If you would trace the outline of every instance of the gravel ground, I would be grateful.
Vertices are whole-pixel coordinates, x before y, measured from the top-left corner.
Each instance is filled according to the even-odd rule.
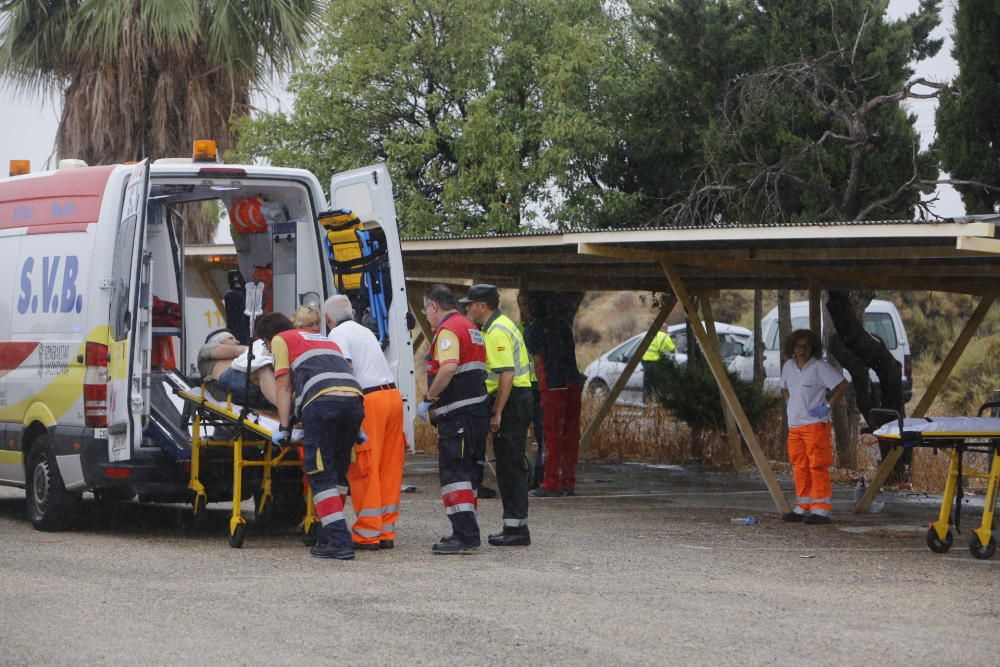
[[[230,549],[226,539],[228,507],[211,504],[209,525],[194,530],[183,508],[126,504],[114,518],[100,517],[90,501],[79,531],[58,534],[35,532],[24,518],[23,492],[0,488],[0,665],[57,664],[353,664],[657,664],[995,664],[1000,561],[975,561],[965,548],[965,530],[948,555],[932,554],[924,544],[922,527],[934,518],[935,508],[892,500],[880,515],[849,515],[850,489],[837,489],[835,526],[785,525],[778,520],[760,480],[721,472],[618,465],[582,465],[579,497],[531,500],[532,547],[503,549],[486,546],[475,556],[433,556],[428,547],[449,530],[437,493],[434,461],[415,456],[408,463],[407,480],[418,492],[403,495],[401,530],[396,550],[359,554],[353,563],[311,559],[294,532],[249,532],[244,549]],[[501,521],[499,500],[481,502],[483,533],[495,531]],[[728,519],[750,513],[762,519],[758,526],[734,526]]]

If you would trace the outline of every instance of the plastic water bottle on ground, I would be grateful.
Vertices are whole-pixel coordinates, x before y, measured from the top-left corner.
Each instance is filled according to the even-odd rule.
[[[745,517],[737,517],[731,518],[731,524],[736,525],[740,525],[751,526],[756,525],[760,522],[753,516],[747,516]]]

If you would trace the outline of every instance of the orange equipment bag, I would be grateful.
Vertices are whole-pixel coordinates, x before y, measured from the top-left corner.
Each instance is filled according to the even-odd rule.
[[[265,201],[261,196],[239,197],[234,198],[229,210],[229,214],[232,225],[240,232],[247,234],[267,231],[267,223],[262,213],[261,208]]]
[[[330,245],[331,262],[336,276],[335,281],[337,288],[340,292],[355,291],[361,289],[364,263],[361,244],[355,231],[364,230],[363,224],[358,216],[348,209],[340,209],[321,213],[317,220],[327,232],[327,239]]]

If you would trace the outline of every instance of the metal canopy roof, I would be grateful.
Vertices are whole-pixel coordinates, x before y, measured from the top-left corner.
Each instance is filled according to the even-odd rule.
[[[888,221],[839,222],[787,225],[602,230],[579,232],[405,239],[401,244],[408,281],[457,283],[488,282],[503,287],[527,287],[552,290],[633,290],[663,291],[668,288],[661,262],[675,266],[691,291],[713,291],[719,289],[825,289],[934,290],[983,295],[1000,289],[1000,216],[975,216],[934,222]]]

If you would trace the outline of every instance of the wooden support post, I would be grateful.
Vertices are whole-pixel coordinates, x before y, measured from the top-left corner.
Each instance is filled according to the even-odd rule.
[[[821,291],[818,286],[814,281],[810,281],[809,286],[809,324],[810,330],[818,336],[821,336],[822,326],[822,318],[821,311],[822,307],[821,296]]]
[[[919,418],[925,416],[930,407],[949,377],[951,372],[978,328],[986,316],[996,297],[995,293],[983,297],[932,380],[910,416]],[[903,451],[903,447],[894,447],[880,465],[866,492],[855,508],[855,513],[865,513],[901,456]]]
[[[413,340],[413,346],[412,348],[414,352],[418,351],[420,347],[427,339],[422,330],[418,330]]]
[[[722,403],[724,416],[726,424],[726,434],[731,453],[733,463],[735,470],[743,470],[745,466],[745,461],[742,454],[740,434],[734,416],[723,399]],[[715,342],[717,351],[719,348],[719,340],[715,326],[715,322],[710,299],[704,295],[700,300],[702,313],[706,329],[710,339]]]
[[[661,261],[661,267],[666,275],[674,293],[685,309],[693,332],[703,350],[724,401],[732,413],[771,495],[776,508],[781,515],[791,511],[776,476],[767,459],[737,398],[716,348],[701,322],[697,311],[682,281],[679,273],[673,265],[665,261]]]
[[[669,315],[677,301],[676,297],[672,295],[664,295],[660,311],[624,368],[590,422],[580,441],[579,450],[581,454],[588,448],[601,424],[611,409],[625,385],[639,363],[643,355]]]
[[[433,339],[433,331],[431,326],[423,312],[423,302],[421,297],[413,290],[407,288],[407,300],[411,311],[414,315],[423,336],[429,341]],[[416,348],[417,343],[414,343],[414,351]]]

